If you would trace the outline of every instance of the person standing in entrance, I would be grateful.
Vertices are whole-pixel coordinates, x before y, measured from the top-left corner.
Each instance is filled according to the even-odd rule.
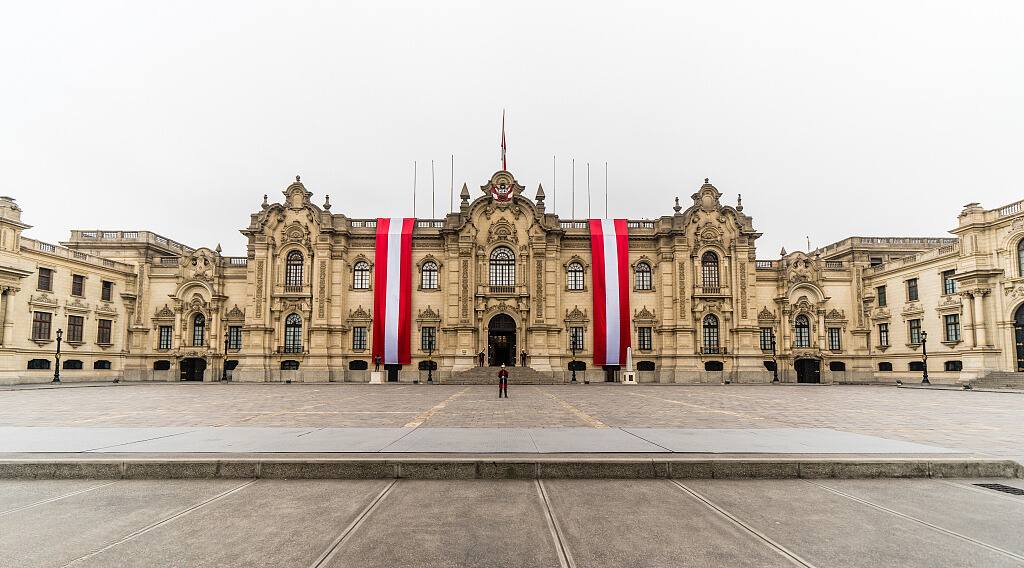
[[[478,358],[479,366],[484,366],[485,353],[482,349],[478,355]]]
[[[521,365],[522,367],[526,367],[527,363],[527,357],[528,355],[524,348],[521,353]]]
[[[499,382],[499,399],[503,394],[506,399],[508,398],[507,387],[508,389],[508,378],[509,374],[505,367],[505,364],[502,364],[500,370],[498,374]]]

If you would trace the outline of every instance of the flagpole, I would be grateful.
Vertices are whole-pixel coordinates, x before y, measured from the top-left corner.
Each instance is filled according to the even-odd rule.
[[[605,219],[608,219],[608,164],[606,160],[605,165]]]
[[[556,156],[553,155],[553,176],[552,185],[553,213],[557,216],[557,177],[556,160]]]
[[[588,215],[588,219],[592,218],[591,201],[590,173],[590,164],[591,163],[587,162],[587,193]]]
[[[417,163],[414,159],[414,173],[413,196],[413,217],[416,218],[416,198],[417,176]]]
[[[571,172],[571,218],[575,221],[575,181],[574,158],[572,158]]]
[[[453,213],[454,209],[453,201],[454,191],[454,156],[452,153],[451,158],[451,167],[450,172],[451,176],[450,181],[450,213]]]

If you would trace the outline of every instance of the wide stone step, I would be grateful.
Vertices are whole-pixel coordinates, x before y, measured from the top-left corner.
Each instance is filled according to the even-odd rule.
[[[497,385],[499,367],[475,367],[475,368],[453,374],[453,376],[443,381],[447,384],[480,385]],[[529,367],[509,367],[509,385],[524,384],[560,384],[564,382],[561,377],[557,377],[547,373],[542,373]]]

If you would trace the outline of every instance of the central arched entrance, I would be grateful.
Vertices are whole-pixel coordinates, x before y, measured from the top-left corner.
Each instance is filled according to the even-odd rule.
[[[1016,359],[1016,370],[1019,372],[1024,372],[1024,304],[1016,309],[1014,313],[1014,336]]]
[[[797,383],[820,383],[820,361],[816,359],[802,358],[795,361],[794,366],[797,376]]]
[[[516,359],[516,325],[514,319],[506,314],[497,314],[488,322],[488,365],[493,366],[499,366],[503,364],[514,367]]]
[[[180,381],[203,381],[207,363],[205,359],[199,358],[184,358],[180,364]]]

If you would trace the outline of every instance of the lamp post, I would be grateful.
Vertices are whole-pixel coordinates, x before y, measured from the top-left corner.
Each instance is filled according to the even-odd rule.
[[[222,376],[221,381],[226,382],[227,380],[227,364],[228,352],[230,340],[230,330],[226,330],[224,334],[224,354],[223,361]]]
[[[432,373],[433,368],[434,364],[432,360],[432,355],[434,348],[434,341],[430,340],[428,343],[428,359],[427,357],[428,365],[428,384],[433,384]]]
[[[61,329],[56,330],[56,344],[55,365],[54,376],[52,383],[61,384],[60,375],[61,344],[63,333]]]
[[[571,376],[571,383],[577,383],[576,372],[576,354],[577,348],[574,342],[570,342],[570,349],[572,356],[572,360],[570,364]]]
[[[921,335],[922,344],[923,366],[923,375],[922,384],[931,384],[928,377],[927,356],[927,349],[926,345],[927,337],[927,332],[922,330]]]
[[[777,366],[777,347],[774,330],[772,330],[771,340],[771,344],[773,359],[773,383],[779,383],[778,371]]]

